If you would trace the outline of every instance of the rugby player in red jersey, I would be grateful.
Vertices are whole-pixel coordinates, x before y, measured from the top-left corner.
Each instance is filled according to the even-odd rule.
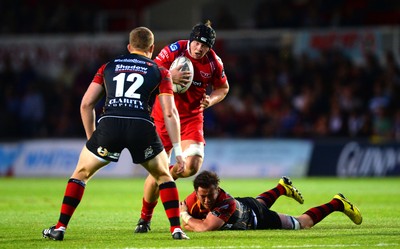
[[[181,143],[184,157],[186,158],[186,168],[182,171],[176,165],[171,167],[171,174],[175,179],[189,177],[195,175],[201,167],[203,162],[205,141],[203,130],[203,111],[223,100],[229,91],[229,85],[224,70],[223,63],[212,48],[215,42],[216,34],[209,21],[194,26],[191,32],[189,40],[181,40],[164,47],[154,60],[160,66],[168,68],[177,57],[181,56],[185,56],[191,60],[194,68],[194,74],[192,83],[186,92],[180,94],[174,93],[175,103],[179,113],[181,128]],[[159,196],[158,191],[158,187],[153,177],[150,174],[145,181],[144,190],[143,203],[140,218],[134,233],[144,233],[150,231],[150,221]],[[168,135],[163,118],[159,102],[156,99],[152,114],[156,125],[157,131],[161,138],[166,151],[171,155],[172,150],[175,146],[171,141]],[[174,84],[179,84],[184,85],[189,83],[190,72],[181,72],[179,67],[171,70],[172,79]],[[211,86],[211,93],[206,91]]]
[[[203,171],[195,177],[193,182],[194,190],[181,204],[181,216],[185,229],[190,231],[201,232],[219,230],[250,230],[255,229],[259,230],[270,229],[289,229],[296,230],[310,228],[314,226],[335,211],[342,212],[350,218],[355,224],[360,225],[362,222],[362,217],[358,208],[352,204],[340,193],[335,195],[329,202],[309,209],[299,216],[293,216],[276,212],[270,209],[271,207],[280,196],[284,195],[294,199],[302,204],[304,201],[302,196],[298,190],[293,186],[291,180],[287,177],[282,177],[279,182],[275,187],[260,194],[255,198],[251,197],[234,198],[219,186],[220,179],[216,173],[209,171]]]

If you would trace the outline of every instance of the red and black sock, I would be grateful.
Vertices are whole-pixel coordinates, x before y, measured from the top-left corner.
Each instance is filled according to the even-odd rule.
[[[146,220],[144,221],[150,222],[151,219],[153,214],[154,209],[156,206],[158,202],[159,201],[156,201],[151,203],[147,202],[143,197],[142,203],[141,218],[141,219]]]
[[[171,182],[165,182],[159,185],[160,197],[161,200],[170,223],[170,230],[172,233],[175,228],[180,228],[180,219],[179,200],[178,189],[177,191],[176,185],[174,181],[169,181]]]
[[[342,211],[344,207],[342,202],[341,201],[336,199],[332,199],[331,201],[325,204],[315,207],[311,208],[304,213],[310,216],[314,223],[314,225],[318,223],[331,213],[335,211]]]
[[[62,203],[60,215],[58,223],[56,225],[56,229],[57,229],[62,226],[66,228],[68,225],[69,221],[80,202],[84,193],[85,185],[86,184],[82,181],[77,179],[70,178],[68,182],[64,196],[63,202]]]
[[[282,185],[278,184],[275,188],[269,190],[257,196],[256,199],[260,199],[264,201],[265,204],[269,209],[281,195],[285,195],[286,194],[286,190],[285,189]]]

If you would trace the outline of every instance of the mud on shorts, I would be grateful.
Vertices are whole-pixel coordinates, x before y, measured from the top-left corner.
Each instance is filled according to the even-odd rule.
[[[107,161],[117,162],[123,149],[127,148],[131,155],[132,159],[135,164],[139,164],[149,160],[157,156],[164,148],[159,137],[156,132],[154,124],[146,119],[136,118],[110,117],[104,117],[100,119],[95,131],[89,140],[86,142],[86,148],[97,156]]]

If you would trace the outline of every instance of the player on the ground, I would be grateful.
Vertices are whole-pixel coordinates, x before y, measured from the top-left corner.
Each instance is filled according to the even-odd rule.
[[[219,187],[220,180],[216,173],[208,171],[203,171],[197,175],[193,182],[194,190],[181,204],[181,216],[185,229],[192,231],[200,232],[229,229],[234,230],[265,229],[292,229],[296,230],[300,229],[311,228],[330,214],[335,211],[343,212],[357,225],[362,224],[362,217],[358,208],[352,204],[341,194],[336,194],[328,203],[315,207],[309,209],[301,215],[296,217],[280,213],[270,210],[271,207],[280,196],[285,195],[290,197],[303,204],[303,199],[300,193],[292,184],[289,178],[283,176],[275,188],[262,193],[255,198],[251,197],[235,198]]]
[[[150,59],[154,50],[154,35],[148,28],[139,27],[132,30],[129,35],[128,54],[116,58],[101,66],[98,70],[82,99],[81,108],[81,114],[83,123],[88,141],[83,148],[75,170],[68,182],[62,204],[59,219],[56,225],[42,231],[43,237],[55,240],[63,240],[68,224],[74,212],[81,200],[87,183],[95,173],[111,161],[115,162],[119,159],[121,151],[127,147],[134,163],[142,165],[154,178],[159,187],[160,197],[164,205],[165,211],[170,223],[170,229],[173,239],[189,239],[181,229],[179,215],[179,197],[176,185],[168,169],[169,159],[156,131],[150,115],[152,104],[149,100],[154,100],[155,94],[159,92],[157,98],[160,104],[168,133],[174,144],[175,153],[177,162],[176,166],[178,170],[183,171],[185,167],[185,163],[180,144],[180,131],[179,116],[174,103],[171,76],[168,70],[159,66]],[[98,126],[95,125],[95,106],[104,95],[106,95],[103,114],[98,121]]]
[[[212,48],[215,42],[216,34],[209,21],[203,24],[198,24],[194,26],[191,32],[189,40],[180,40],[163,48],[154,61],[159,65],[168,68],[177,57],[181,56],[185,56],[191,60],[194,68],[194,75],[192,84],[185,93],[179,94],[175,94],[175,101],[180,117],[183,155],[186,159],[186,166],[185,170],[180,170],[177,164],[171,168],[171,173],[174,179],[185,177],[189,177],[197,173],[201,167],[203,162],[205,141],[203,131],[203,111],[224,99],[229,90],[229,85],[224,70],[222,61],[216,54]],[[150,174],[145,181],[143,203],[140,218],[134,233],[144,233],[150,231],[150,223],[154,209],[157,203],[159,194],[157,185],[153,177]],[[168,136],[159,103],[156,100],[152,115],[156,124],[157,131],[160,136],[164,146],[170,156],[174,144]],[[174,84],[187,84],[191,72],[179,72],[180,67],[171,70],[172,79]],[[207,93],[208,86],[212,88],[210,93]]]

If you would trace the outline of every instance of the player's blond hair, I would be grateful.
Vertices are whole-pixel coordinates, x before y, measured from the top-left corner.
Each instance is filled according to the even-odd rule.
[[[154,43],[154,36],[151,30],[145,27],[137,27],[130,32],[129,37],[129,43],[133,48],[144,51],[148,51],[150,48]]]

